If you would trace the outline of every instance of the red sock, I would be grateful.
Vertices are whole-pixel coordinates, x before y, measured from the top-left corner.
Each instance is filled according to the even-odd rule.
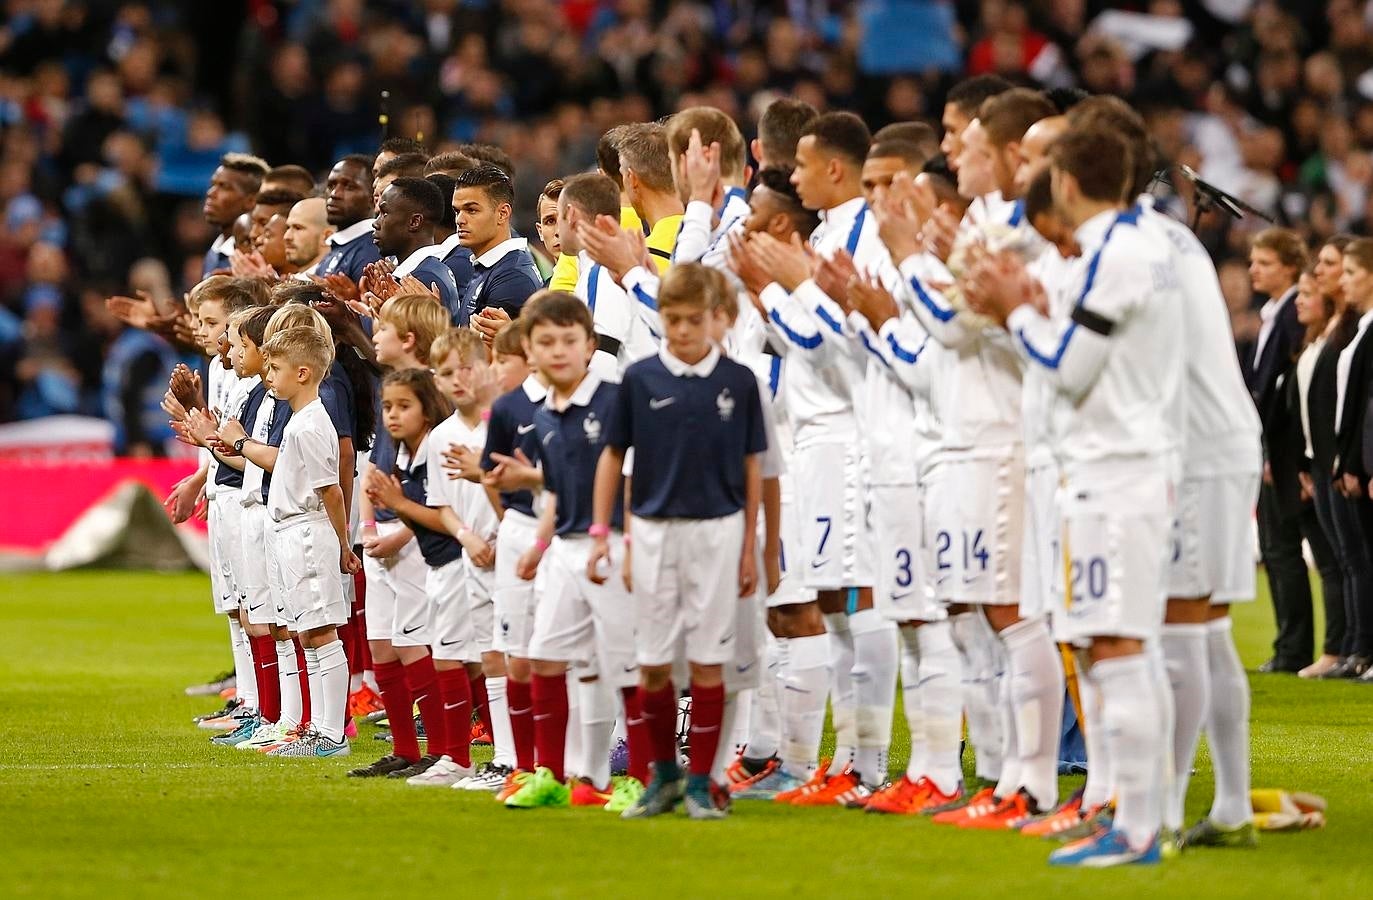
[[[719,746],[724,708],[724,689],[722,684],[705,687],[693,683],[691,688],[692,698],[690,736],[690,750],[689,773],[698,776],[709,776]]]
[[[507,681],[507,699],[516,757],[516,767],[523,771],[532,771],[534,766],[534,727],[532,715],[532,691],[530,682],[519,682],[510,677]]]
[[[639,700],[644,726],[648,733],[654,762],[675,762],[677,758],[676,733],[676,720],[677,710],[676,693],[670,680],[663,688],[655,692],[651,692],[639,687]]]
[[[404,666],[406,682],[414,701],[418,706],[427,737],[427,753],[438,757],[448,751],[448,734],[445,725],[444,705],[439,690],[436,671],[431,657],[427,655],[421,659]]]
[[[473,710],[483,724],[485,732],[489,739],[494,740],[494,733],[492,729],[488,697],[486,689],[486,680],[483,673],[471,678],[471,691]],[[469,723],[469,738],[470,736],[470,721]]]
[[[412,717],[413,700],[402,664],[396,661],[375,664],[375,673],[392,735],[394,755],[413,763],[420,758],[417,736]]]
[[[351,620],[337,626],[337,634],[344,647],[345,654],[349,662],[350,676],[355,673],[352,672],[353,660],[356,653],[355,648],[355,629]]]
[[[302,699],[301,727],[311,723],[311,706],[309,680],[304,652],[298,638],[293,638],[294,645],[297,661]]]
[[[471,765],[470,738],[471,708],[472,702],[469,682],[465,668],[437,670],[438,690],[442,703],[446,739],[445,752],[460,766]],[[430,748],[436,747],[431,738]]]
[[[277,669],[275,642],[271,634],[250,637],[250,645],[253,651],[255,675],[259,696],[259,710],[266,721],[273,722],[279,721],[281,704],[280,685]]]
[[[366,585],[365,577],[361,570],[353,574],[354,596],[349,624],[353,635],[353,644],[348,649],[348,658],[350,662],[350,675],[356,675],[372,669],[372,662],[366,632],[365,607]]]
[[[568,716],[568,701],[566,675],[542,676],[536,674],[532,677],[531,686],[537,765],[550,769],[557,780],[561,781],[565,778],[564,763]]]
[[[628,753],[627,774],[646,785],[649,779],[649,766],[652,755],[652,741],[642,711],[638,688],[633,687],[621,689],[625,712]]]

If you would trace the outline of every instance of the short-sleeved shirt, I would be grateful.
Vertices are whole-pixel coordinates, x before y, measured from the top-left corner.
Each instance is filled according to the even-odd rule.
[[[439,300],[448,312],[451,320],[454,324],[467,324],[462,312],[462,295],[453,273],[443,261],[433,255],[435,247],[425,247],[416,251],[396,266],[393,276],[397,282],[408,275],[412,275],[424,284],[426,288],[437,288]]]
[[[557,496],[555,532],[559,535],[584,534],[591,525],[595,472],[617,411],[619,386],[600,379],[589,371],[562,411],[556,410],[552,392],[535,414],[535,433],[538,438],[538,461],[542,464],[545,487]],[[612,507],[612,528],[623,528],[623,490],[621,485]]]
[[[385,475],[397,474],[396,466],[398,455],[398,448],[386,428],[379,426],[369,456],[369,460],[373,467]],[[396,514],[389,509],[379,508],[374,510],[374,520],[378,522],[393,521],[397,518]]]
[[[373,240],[373,220],[369,218],[353,224],[331,235],[327,240],[329,250],[319,264],[317,271],[319,275],[344,274],[356,283],[361,279],[364,267],[380,259],[381,255]]]
[[[492,453],[514,456],[516,449],[522,450],[527,458],[532,461],[538,456],[538,442],[534,425],[535,414],[547,396],[547,389],[531,374],[520,387],[500,397],[493,403],[481,463],[482,468],[488,472],[496,467]],[[529,491],[501,492],[500,497],[503,508],[533,517],[533,494]]]
[[[473,313],[488,307],[503,309],[513,319],[518,317],[521,309],[528,297],[543,287],[542,277],[528,249],[528,241],[524,238],[510,238],[473,260],[474,275],[462,297],[463,320],[458,324],[465,324]]]
[[[230,402],[230,407],[225,412],[243,424],[245,429],[252,428],[256,420],[258,411],[266,394],[266,387],[257,375],[250,378],[240,379]],[[215,481],[219,486],[231,489],[243,488],[244,482],[244,472],[229,465],[219,464],[215,474]]]
[[[293,414],[287,401],[275,400],[272,404],[272,411],[268,420],[268,428],[266,442],[269,446],[280,448],[282,442],[284,438],[285,430]],[[274,471],[264,471],[261,483],[261,492],[264,505],[269,501]]]
[[[268,500],[268,511],[274,522],[282,522],[292,517],[322,510],[324,505],[316,491],[339,483],[338,435],[322,402],[316,398],[294,413],[286,426],[273,474],[273,489]]]
[[[345,438],[353,439],[357,446],[357,425],[354,392],[352,382],[342,364],[336,358],[320,387],[320,397],[340,439]]]
[[[432,471],[444,473],[431,481],[426,502],[430,507],[448,506],[468,528],[484,539],[491,540],[499,529],[499,519],[482,484],[448,477],[443,467],[444,453],[453,444],[479,449],[485,445],[487,438],[486,423],[479,423],[475,428],[469,426],[457,412],[431,430],[427,443],[428,463]]]
[[[279,446],[280,432],[274,444],[271,438],[271,432],[278,402],[264,388],[264,396],[252,421],[244,420],[243,424],[251,440],[270,446]],[[270,473],[245,458],[245,466],[243,472],[243,494],[241,500],[244,505],[264,505],[265,486],[270,478]],[[289,406],[285,407],[289,416]]]
[[[401,483],[402,491],[406,498],[421,505],[428,505],[428,472],[433,471],[438,479],[446,476],[440,469],[432,469],[428,459],[426,441],[422,439],[412,460],[408,451],[403,445],[397,448],[396,474]],[[461,544],[446,532],[436,531],[413,521],[410,525],[426,564],[433,568],[438,568],[460,558],[462,550]]]
[[[714,347],[701,362],[689,366],[664,350],[632,365],[625,372],[607,442],[620,450],[635,448],[631,506],[635,515],[647,518],[711,519],[731,515],[744,507],[746,456],[767,450],[767,442],[757,379],[751,370],[722,356]]]

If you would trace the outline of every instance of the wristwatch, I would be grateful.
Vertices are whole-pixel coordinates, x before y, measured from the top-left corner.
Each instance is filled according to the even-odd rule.
[[[251,439],[246,436],[235,441],[232,446],[235,453],[242,456],[243,446]]]

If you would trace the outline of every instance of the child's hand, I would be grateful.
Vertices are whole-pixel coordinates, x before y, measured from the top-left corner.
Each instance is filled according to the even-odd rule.
[[[241,423],[236,419],[231,417],[219,425],[218,430],[218,437],[225,443],[231,446],[236,442],[247,437],[247,433]]]
[[[622,580],[626,591],[633,593],[633,584],[631,564],[632,550],[632,546],[628,535],[626,534],[624,544],[624,557],[621,564]]]
[[[751,597],[755,592],[757,587],[757,568],[756,555],[752,548],[746,548],[741,557],[739,569],[739,598]]]
[[[444,458],[443,467],[448,473],[448,480],[465,480],[480,483],[483,479],[484,473],[480,466],[480,455],[478,451],[466,445],[456,443],[451,445],[443,452]]]
[[[473,564],[481,569],[489,569],[494,565],[495,557],[495,552],[492,546],[469,528],[464,528],[459,531],[457,539]]]
[[[214,437],[218,424],[214,418],[206,411],[197,409],[191,411],[186,421],[186,427],[189,434],[197,443],[209,447],[211,438]]]
[[[607,581],[606,571],[610,568],[612,562],[608,539],[603,536],[593,538],[593,548],[588,558],[586,572],[588,578],[594,583],[600,585]]]
[[[522,490],[538,490],[542,485],[542,476],[539,470],[532,465],[521,449],[516,449],[514,457],[498,453],[491,453],[492,460],[497,463],[496,467],[486,474],[483,479],[484,483],[500,491],[507,492]]]
[[[344,574],[354,574],[361,570],[361,562],[349,547],[345,547],[341,549],[340,564],[340,571]]]
[[[544,553],[537,545],[530,548],[522,555],[517,563],[516,574],[521,580],[532,581],[536,576],[538,567]]]
[[[396,554],[408,543],[412,536],[408,528],[403,528],[385,536],[373,536],[363,540],[364,553],[368,556],[377,559],[387,558]]]
[[[368,497],[375,507],[394,510],[398,504],[404,500],[404,493],[399,481],[394,475],[388,476],[375,469],[369,475],[367,486]]]

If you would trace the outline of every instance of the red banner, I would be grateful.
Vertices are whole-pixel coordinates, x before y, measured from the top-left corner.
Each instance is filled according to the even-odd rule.
[[[60,537],[85,511],[127,480],[143,482],[158,499],[165,497],[175,483],[196,470],[197,460],[153,460],[114,459],[101,461],[35,462],[0,460],[0,497],[5,498],[5,514],[0,517],[0,549],[39,554]],[[195,526],[203,531],[204,523],[195,520]]]

